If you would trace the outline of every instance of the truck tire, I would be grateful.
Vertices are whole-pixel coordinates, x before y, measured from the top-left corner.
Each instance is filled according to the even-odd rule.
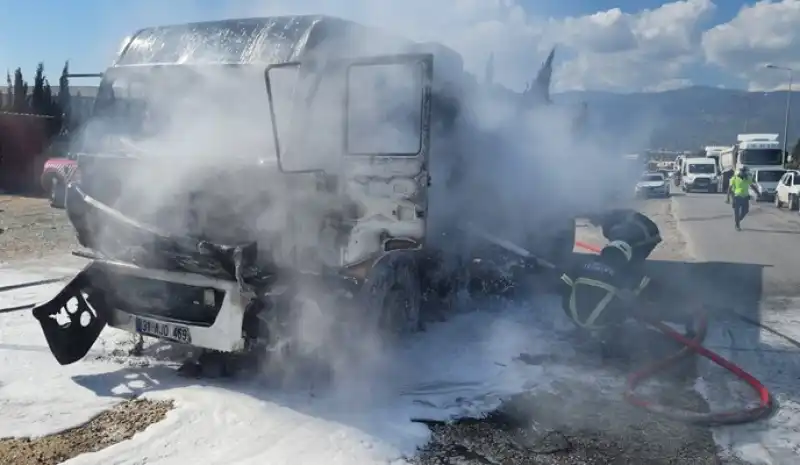
[[[50,200],[50,206],[54,208],[65,208],[66,186],[61,177],[57,175],[52,175],[50,182],[50,190],[49,194]]]
[[[361,321],[355,324],[368,323],[366,331],[376,331],[383,342],[390,342],[404,335],[420,330],[422,322],[420,313],[422,302],[422,290],[419,266],[416,253],[399,250],[388,252],[374,264],[367,279],[359,292],[357,305],[361,310]]]
[[[797,211],[800,204],[798,197],[796,194],[790,194],[789,199],[789,206],[791,211]]]

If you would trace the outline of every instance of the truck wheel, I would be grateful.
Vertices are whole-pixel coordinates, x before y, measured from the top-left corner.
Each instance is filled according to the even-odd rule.
[[[51,207],[56,208],[65,208],[66,186],[58,175],[51,178],[50,189],[50,203]]]
[[[798,210],[799,203],[798,200],[799,200],[797,195],[795,194],[791,194],[789,198],[789,202],[790,210],[794,211]]]
[[[390,341],[402,335],[415,332],[421,329],[420,311],[422,302],[422,293],[419,267],[415,254],[404,251],[397,251],[387,253],[376,262],[360,291],[358,305],[364,313],[363,319],[373,330],[377,330],[380,336]]]

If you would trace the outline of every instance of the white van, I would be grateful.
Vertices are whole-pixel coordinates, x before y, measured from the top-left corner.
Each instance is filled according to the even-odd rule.
[[[718,172],[716,161],[712,158],[698,157],[694,158],[687,158],[683,161],[681,173],[681,187],[684,192],[689,192],[695,190],[700,190],[708,192],[717,192]]]

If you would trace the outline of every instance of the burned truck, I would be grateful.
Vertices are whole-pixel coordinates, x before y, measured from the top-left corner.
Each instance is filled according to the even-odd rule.
[[[57,362],[70,365],[84,357],[106,326],[220,353],[273,353],[286,348],[298,334],[296,314],[314,304],[317,312],[356,335],[373,331],[387,338],[417,330],[470,283],[471,265],[480,254],[502,255],[464,232],[478,227],[497,235],[501,219],[458,199],[491,164],[474,163],[472,151],[481,131],[471,119],[467,94],[474,87],[457,52],[439,44],[417,43],[341,19],[321,16],[292,16],[207,22],[143,29],[126,40],[114,64],[104,73],[92,117],[75,140],[79,168],[66,194],[67,213],[91,261],[54,299],[33,309]],[[533,225],[538,206],[530,204],[530,210],[515,214],[532,220],[521,234],[525,247],[556,262],[572,253],[575,223],[568,214]],[[497,177],[485,195],[503,190]],[[506,278],[488,273],[483,282]]]

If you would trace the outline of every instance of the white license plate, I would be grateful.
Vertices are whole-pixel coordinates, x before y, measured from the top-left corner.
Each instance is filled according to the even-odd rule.
[[[142,334],[159,338],[173,340],[182,343],[191,344],[191,334],[189,328],[185,326],[168,323],[154,321],[142,318],[136,317],[135,322],[136,332]]]

